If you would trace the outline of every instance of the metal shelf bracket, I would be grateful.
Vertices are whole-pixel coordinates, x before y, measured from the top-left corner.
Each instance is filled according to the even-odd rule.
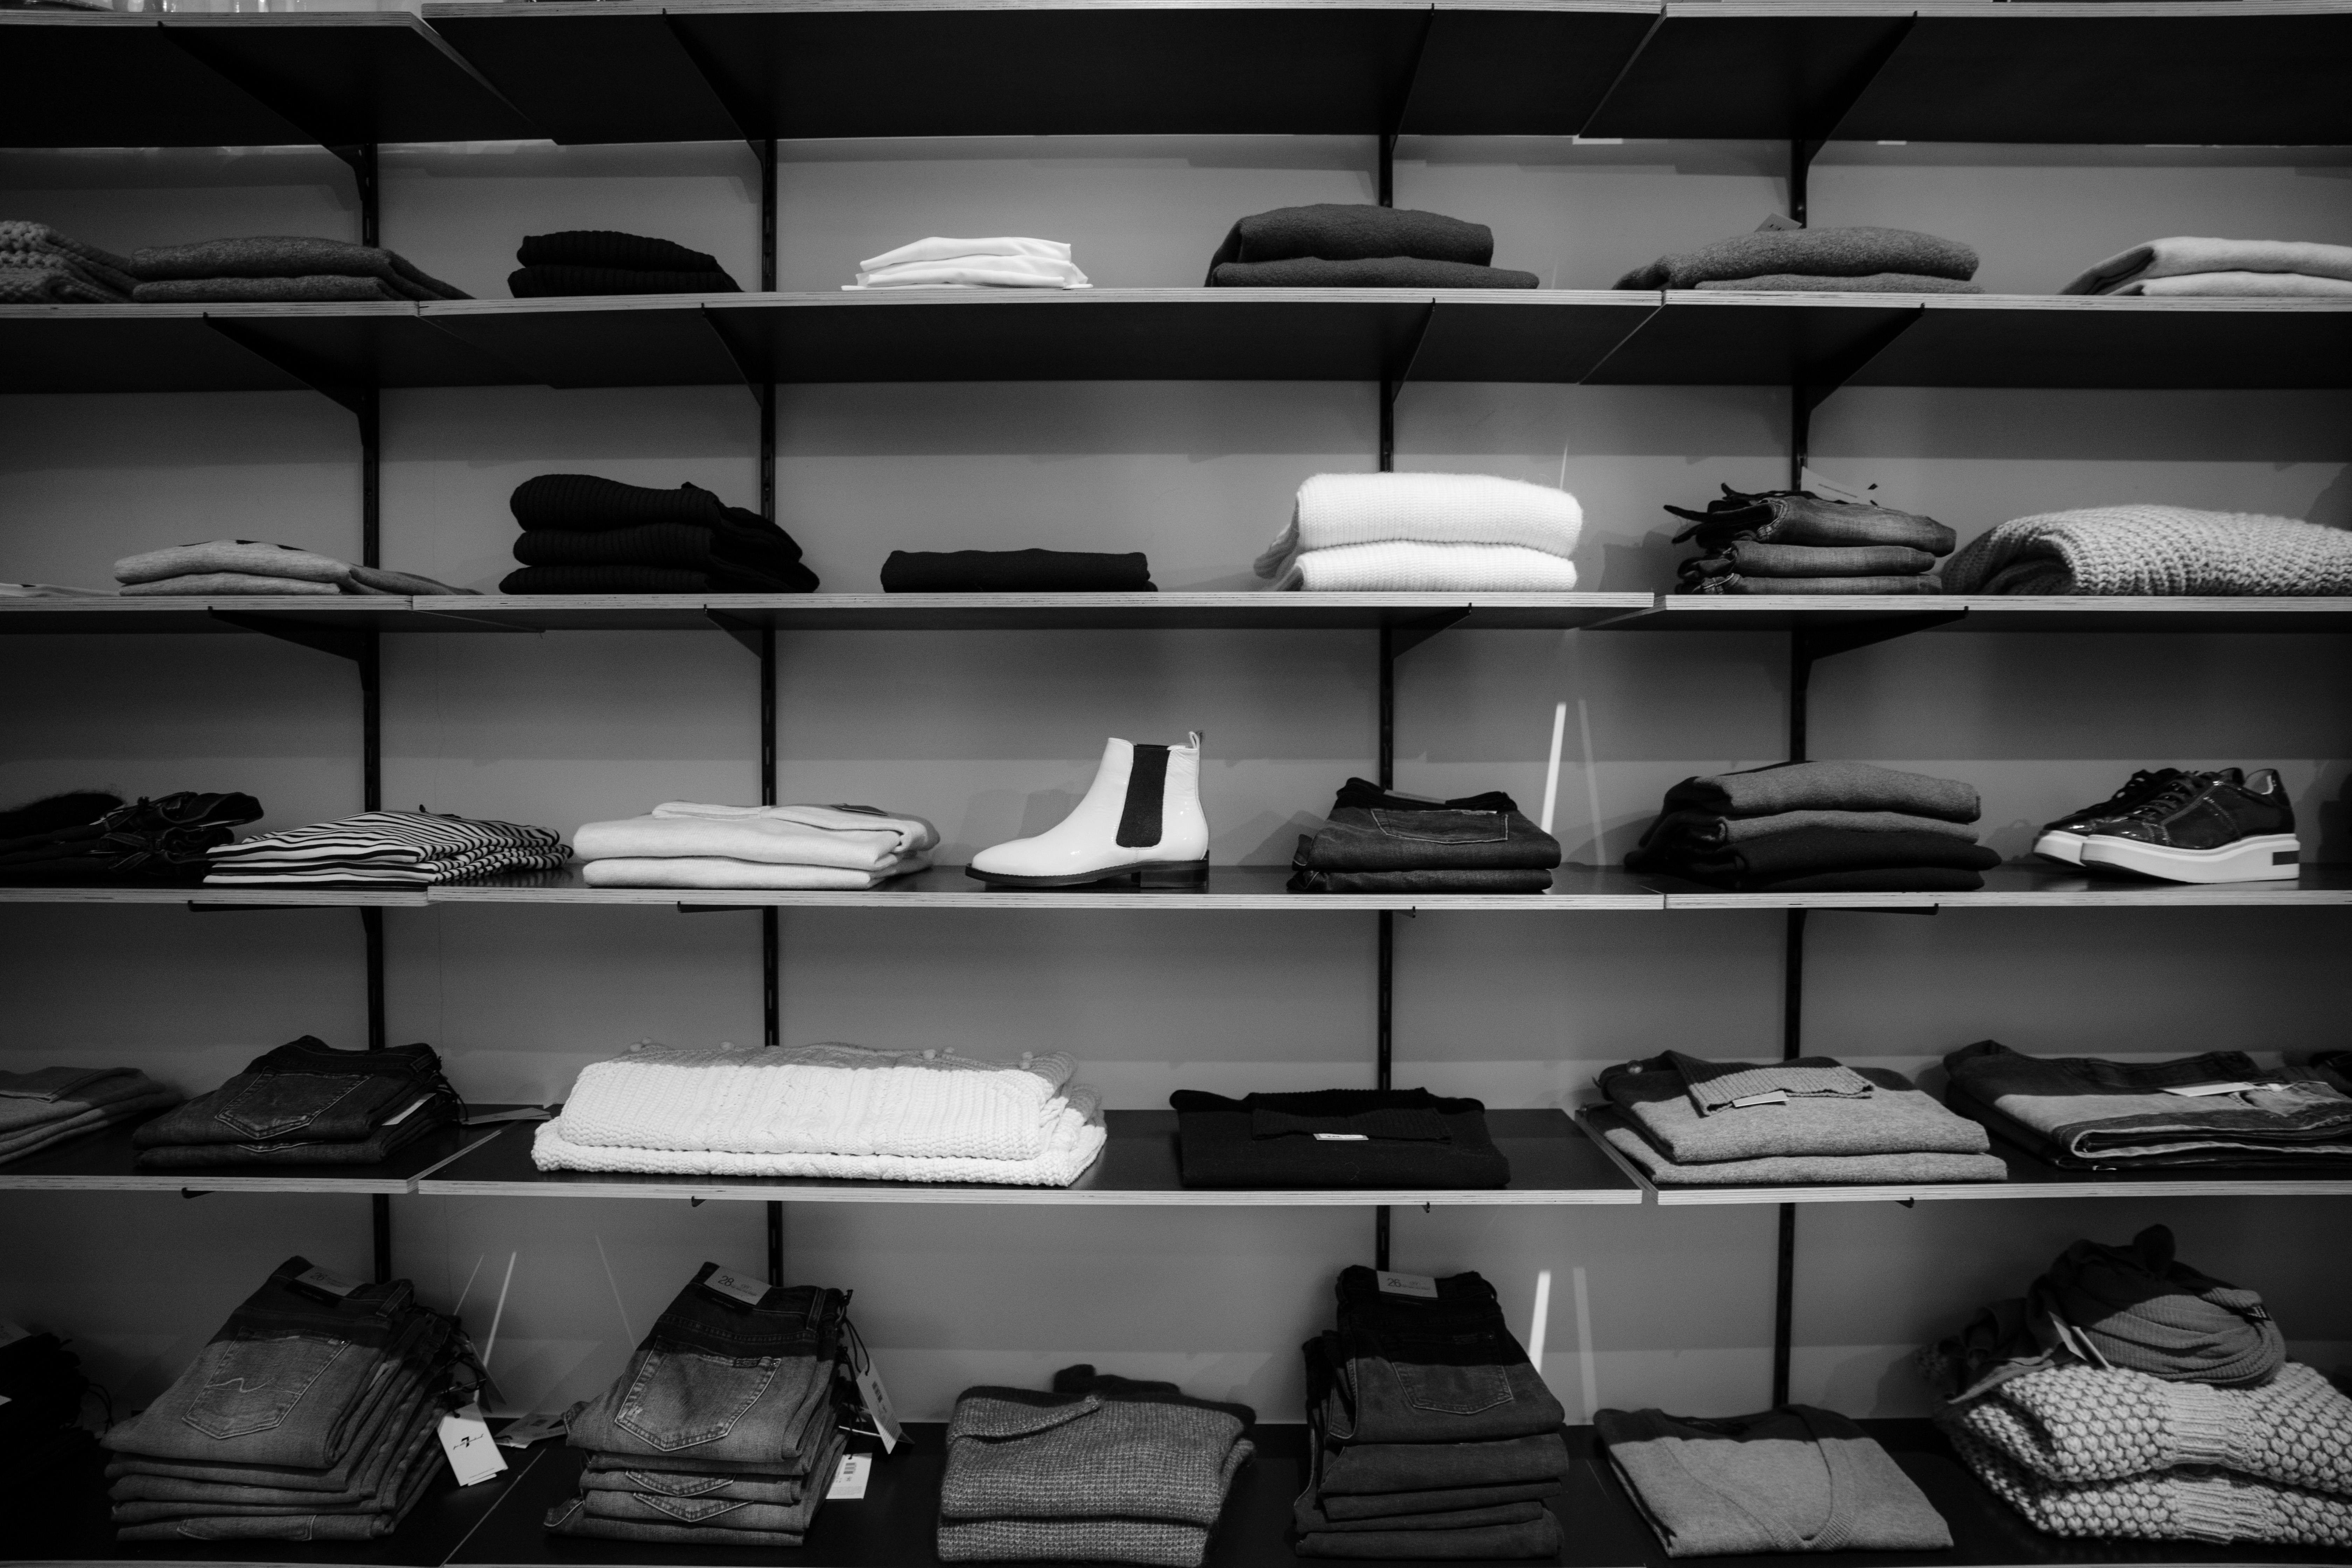
[[[258,615],[213,609],[207,611],[212,618],[242,630],[253,632],[356,662],[365,661],[373,649],[373,633],[317,625],[266,614]]]

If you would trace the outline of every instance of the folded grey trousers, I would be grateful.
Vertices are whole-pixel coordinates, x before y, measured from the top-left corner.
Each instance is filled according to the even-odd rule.
[[[1551,1558],[1559,1552],[1562,1540],[1557,1519],[1547,1509],[1536,1520],[1517,1524],[1493,1525],[1456,1531],[1328,1531],[1299,1534],[1294,1546],[1297,1554],[1304,1557],[1381,1559],[1508,1560]]]
[[[1670,255],[1624,274],[1615,285],[1621,289],[1690,289],[1706,281],[1743,279],[1779,275],[1853,279],[1891,272],[1965,281],[1972,278],[1979,261],[1972,247],[1914,230],[1855,226],[1761,231],[1727,237],[1690,252]]]

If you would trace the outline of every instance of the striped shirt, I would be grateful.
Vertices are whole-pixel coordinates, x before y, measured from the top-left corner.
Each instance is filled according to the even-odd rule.
[[[557,834],[542,827],[419,812],[370,813],[249,838],[211,850],[206,885],[362,883],[423,886],[475,879],[504,871],[551,869],[562,866],[569,855]]]

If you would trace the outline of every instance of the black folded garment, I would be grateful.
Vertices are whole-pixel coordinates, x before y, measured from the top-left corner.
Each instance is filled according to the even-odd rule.
[[[1107,553],[1027,549],[1019,551],[891,552],[881,571],[880,581],[885,593],[1154,593],[1147,556],[1141,552]]]
[[[1923,830],[1860,831],[1833,827],[1803,827],[1700,851],[1680,838],[1635,848],[1628,857],[1628,865],[1636,870],[1657,871],[1738,889],[1825,873],[1937,868],[1976,873],[2000,865],[1997,852],[1961,837]]]
[[[1405,809],[1342,807],[1334,809],[1327,825],[1305,843],[1294,860],[1294,867],[1327,871],[1366,872],[1552,869],[1561,862],[1559,842],[1518,812],[1443,807]]]
[[[126,804],[118,795],[101,792],[69,792],[37,800],[20,807],[0,813],[0,855],[16,847],[16,841],[93,823]]]
[[[584,474],[544,474],[522,482],[510,497],[510,510],[522,529],[599,531],[660,523],[681,523],[713,528],[730,519],[758,530],[774,528],[756,512],[726,506],[714,493],[689,483],[672,489],[642,487]]]
[[[1526,271],[1407,257],[1340,260],[1305,258],[1263,262],[1227,262],[1212,267],[1208,286],[1271,288],[1537,289],[1540,279]]]
[[[520,568],[501,580],[499,592],[508,595],[646,595],[811,593],[818,581],[805,567],[794,567],[779,574],[740,570],[699,572],[689,569],[631,565],[599,566],[535,566]]]
[[[524,237],[516,257],[524,267],[578,267],[646,272],[714,272],[722,270],[715,257],[659,238],[638,236],[618,231],[572,230]]]
[[[1299,1093],[1254,1094],[1237,1100],[1202,1091],[1176,1090],[1169,1101],[1178,1114],[1181,1177],[1187,1187],[1218,1188],[1502,1187],[1509,1182],[1509,1163],[1494,1144],[1477,1100],[1444,1098],[1416,1090],[1337,1089]]]
[[[518,537],[512,549],[519,563],[532,566],[585,566],[606,565],[666,566],[702,572],[747,572],[786,576],[800,562],[798,545],[778,529],[761,531],[741,528],[730,521],[714,528],[668,522],[597,532],[546,529],[527,531]]]
[[[0,881],[52,885],[127,882],[201,884],[210,866],[206,851],[232,841],[234,827],[260,818],[260,804],[250,795],[181,792],[121,805],[94,820],[0,841]],[[65,796],[33,805],[12,816],[29,821],[47,812],[78,815],[90,800],[113,797]]]
[[[1488,226],[1423,211],[1362,204],[1318,204],[1274,210],[1238,219],[1212,259],[1212,271],[1219,265],[1315,258],[1330,261],[1408,258],[1485,267],[1493,259],[1493,234]]]
[[[1462,811],[1517,812],[1516,801],[1505,792],[1491,791],[1470,796],[1441,800],[1402,795],[1353,775],[1346,781],[1335,796],[1334,810],[1355,808],[1367,810],[1379,809],[1401,811],[1445,809]]]
[[[801,561],[801,549],[789,534],[754,511],[724,505],[716,495],[691,484],[659,490],[580,473],[537,476],[516,488],[509,507],[523,530],[515,552],[523,567],[502,581],[499,591],[511,595],[585,594],[805,593],[815,591],[819,579]]]
[[[659,271],[581,266],[544,265],[520,268],[509,273],[507,283],[515,299],[611,295],[691,294],[738,292],[743,291],[730,275],[719,270]]]
[[[1552,871],[1541,869],[1473,869],[1381,871],[1327,871],[1299,865],[1295,856],[1293,875],[1285,885],[1293,893],[1402,894],[1540,894],[1549,891],[1552,882]],[[1301,836],[1299,855],[1304,856],[1312,841]]]

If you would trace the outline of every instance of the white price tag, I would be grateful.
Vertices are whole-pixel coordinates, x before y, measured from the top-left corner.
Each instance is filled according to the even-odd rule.
[[[1369,1135],[1334,1132],[1318,1132],[1311,1135],[1315,1142],[1357,1142],[1369,1141]]]
[[[0,1347],[22,1339],[31,1337],[29,1331],[16,1323],[5,1320],[0,1320]]]
[[[362,1282],[346,1278],[325,1268],[315,1267],[294,1278],[295,1285],[338,1298],[348,1297],[362,1288]]]
[[[764,1298],[768,1289],[764,1281],[724,1268],[715,1268],[702,1282],[706,1288],[750,1306],[757,1307]]]
[[[1778,213],[1769,213],[1753,232],[1766,232],[1801,230],[1805,226],[1790,216]]]
[[[1738,1098],[1730,1102],[1731,1108],[1740,1109],[1769,1105],[1784,1105],[1789,1103],[1789,1096],[1785,1091],[1772,1090]]]
[[[1378,1274],[1378,1289],[1381,1292],[1432,1300],[1437,1300],[1439,1293],[1434,1277],[1382,1271]]]
[[[827,1501],[856,1500],[865,1498],[873,1468],[873,1458],[870,1454],[858,1453],[842,1455],[825,1495]]]
[[[2170,1087],[2164,1088],[2163,1092],[2177,1096],[2197,1098],[2230,1093],[2254,1092],[2277,1086],[2239,1081]]]
[[[396,1125],[426,1103],[431,1097],[428,1095],[418,1099],[395,1114],[386,1119],[382,1125],[388,1126]]]
[[[470,1405],[440,1418],[437,1433],[459,1487],[471,1486],[509,1469],[504,1457],[500,1455],[478,1406]]]
[[[885,1454],[893,1452],[898,1444],[905,1440],[904,1429],[896,1415],[888,1395],[869,1354],[863,1358],[864,1365],[856,1372],[856,1382],[866,1411],[884,1446]]]
[[[496,1440],[501,1447],[526,1448],[551,1436],[563,1436],[568,1429],[562,1414],[543,1412],[528,1415],[510,1423],[498,1433]]]

